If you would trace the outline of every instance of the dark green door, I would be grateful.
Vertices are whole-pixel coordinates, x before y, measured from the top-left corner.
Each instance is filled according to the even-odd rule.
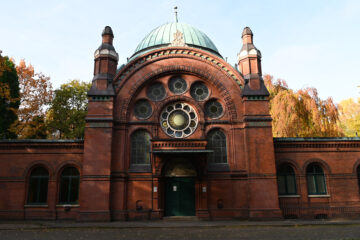
[[[166,179],[165,203],[165,216],[195,216],[195,189],[194,178],[188,177],[170,177]]]

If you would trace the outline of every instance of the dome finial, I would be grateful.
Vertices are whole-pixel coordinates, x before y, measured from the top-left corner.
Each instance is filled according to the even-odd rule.
[[[249,35],[253,36],[253,33],[251,29],[247,26],[246,26],[243,31],[242,33],[242,37],[246,36],[244,35]]]
[[[178,18],[177,14],[178,12],[177,11],[178,7],[176,6],[174,7],[175,19],[176,24],[178,22]]]
[[[105,26],[105,27],[102,33],[102,36],[108,35],[114,37],[112,30],[110,26]]]

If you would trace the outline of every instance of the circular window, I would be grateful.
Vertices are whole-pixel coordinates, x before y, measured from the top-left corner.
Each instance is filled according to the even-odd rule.
[[[160,101],[164,99],[166,95],[166,93],[165,89],[161,83],[155,83],[149,87],[147,91],[147,96],[153,101]]]
[[[150,117],[152,113],[152,108],[150,103],[146,100],[139,100],[139,101],[135,103],[134,111],[135,115],[138,119],[146,119]]]
[[[205,108],[205,112],[208,117],[213,118],[218,118],[222,116],[223,112],[223,108],[222,106],[218,101],[214,99],[215,100],[211,100],[207,102],[206,101]]]
[[[200,82],[193,83],[190,89],[190,93],[193,98],[198,101],[202,101],[208,98],[209,94],[209,91],[205,84],[204,84]]]
[[[198,124],[198,119],[197,115],[195,111],[191,106],[186,103],[174,103],[165,107],[160,116],[160,121],[161,127],[167,135],[177,138],[182,138],[186,137],[190,135],[195,131]]]
[[[187,88],[187,85],[185,80],[178,76],[176,77],[171,78],[168,85],[170,90],[171,91],[175,94],[181,94],[185,92]]]

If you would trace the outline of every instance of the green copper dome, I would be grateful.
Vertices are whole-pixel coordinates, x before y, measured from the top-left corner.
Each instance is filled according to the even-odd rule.
[[[155,49],[169,46],[173,42],[175,37],[175,33],[178,31],[182,33],[182,37],[185,44],[190,47],[199,48],[215,54],[221,57],[221,56],[213,42],[210,39],[210,38],[201,31],[192,26],[185,23],[173,22],[175,23],[168,23],[160,26],[151,31],[138,45],[135,52],[131,58],[133,58],[151,50]]]

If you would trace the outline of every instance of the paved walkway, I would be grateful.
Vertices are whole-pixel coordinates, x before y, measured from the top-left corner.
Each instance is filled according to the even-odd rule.
[[[212,239],[216,240],[235,239],[259,239],[280,240],[327,239],[336,239],[349,240],[360,239],[360,220],[332,220],[302,221],[298,220],[268,221],[257,222],[253,221],[187,221],[161,220],[157,221],[98,222],[87,223],[71,221],[0,221],[0,239],[12,240],[27,239],[45,240],[84,239],[88,240],[115,239],[137,239],[141,240],[150,239]]]
[[[87,228],[122,229],[133,228],[215,228],[230,227],[234,228],[239,227],[239,228],[254,227],[295,227],[318,226],[359,226],[360,229],[360,220],[310,220],[306,221],[302,220],[291,220],[269,221],[238,221],[234,220],[228,221],[210,221],[192,220],[188,221],[184,220],[169,220],[135,221],[125,221],[103,222],[87,222],[65,221],[44,221],[36,220],[34,221],[0,221],[0,230],[13,230],[60,229],[64,228],[69,229],[74,229],[78,228],[82,229]]]

